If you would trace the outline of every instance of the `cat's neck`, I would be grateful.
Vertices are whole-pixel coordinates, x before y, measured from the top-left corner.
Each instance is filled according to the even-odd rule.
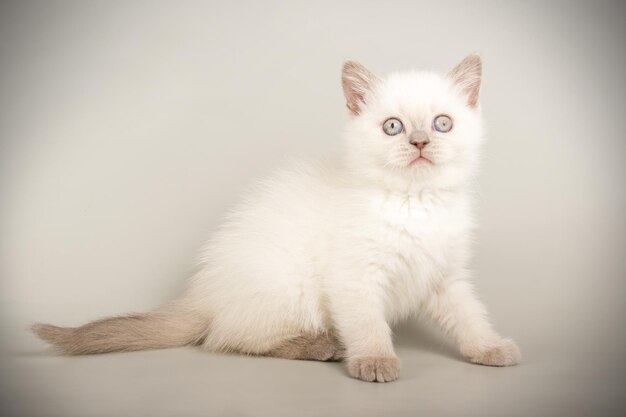
[[[355,187],[374,190],[386,194],[391,194],[399,196],[414,197],[422,197],[426,195],[437,195],[441,197],[451,197],[459,195],[466,195],[471,189],[471,181],[467,179],[462,180],[442,177],[438,176],[418,177],[391,172],[364,170],[356,170],[351,167],[346,167],[345,172],[345,177],[352,188]]]

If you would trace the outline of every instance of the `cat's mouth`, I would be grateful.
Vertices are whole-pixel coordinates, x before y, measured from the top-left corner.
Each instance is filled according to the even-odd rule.
[[[424,155],[419,155],[419,156],[412,160],[410,164],[409,165],[413,166],[413,165],[432,164],[434,163],[429,159],[423,156]]]

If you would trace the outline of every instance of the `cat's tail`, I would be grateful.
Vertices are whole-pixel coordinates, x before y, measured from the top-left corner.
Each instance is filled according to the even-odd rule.
[[[100,319],[75,328],[57,326],[37,323],[30,328],[38,336],[65,354],[72,355],[90,354],[167,348],[197,344],[201,342],[208,332],[209,322],[206,318],[179,304],[167,306],[153,312]]]

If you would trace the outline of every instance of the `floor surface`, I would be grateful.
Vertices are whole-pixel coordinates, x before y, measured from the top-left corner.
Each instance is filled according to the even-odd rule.
[[[13,353],[5,356],[4,375],[8,369],[11,379],[4,378],[3,416],[109,417],[114,416],[466,416],[617,416],[626,414],[626,385],[623,373],[623,358],[606,356],[594,362],[566,352],[560,357],[541,354],[539,350],[527,349],[523,364],[509,368],[492,368],[465,363],[447,342],[428,330],[406,326],[399,330],[396,346],[402,363],[401,379],[391,383],[365,383],[348,377],[342,363],[324,363],[206,353],[193,348],[80,357],[58,357],[43,349],[25,353]]]

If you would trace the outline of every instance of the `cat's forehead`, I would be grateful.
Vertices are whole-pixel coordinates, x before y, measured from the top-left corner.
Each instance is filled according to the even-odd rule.
[[[450,81],[438,74],[429,72],[420,72],[415,71],[409,72],[397,73],[389,75],[381,84],[376,93],[377,97],[378,106],[382,111],[386,111],[407,113],[411,115],[417,115],[421,113],[427,113],[440,108],[453,104],[456,100],[451,88]]]

